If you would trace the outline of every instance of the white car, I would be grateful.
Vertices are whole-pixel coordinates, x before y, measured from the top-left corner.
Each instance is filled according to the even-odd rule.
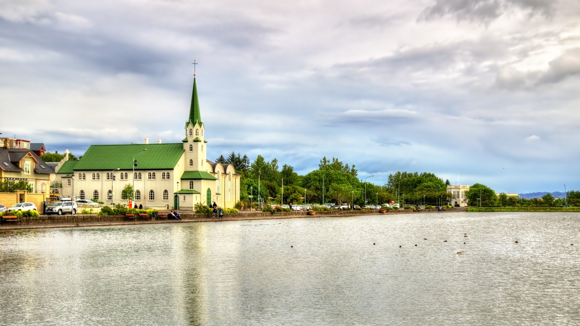
[[[7,210],[7,209],[4,205],[0,205],[0,212],[3,212]]]
[[[84,205],[98,207],[99,205],[99,204],[90,200],[84,199],[80,199],[76,200],[77,205],[81,206]]]
[[[7,209],[11,212],[22,211],[37,210],[36,206],[32,203],[27,202],[23,203],[20,203],[14,204],[11,208]]]
[[[62,202],[57,202],[50,206],[46,208],[46,214],[48,215],[55,214],[62,215],[68,213],[72,214],[70,215],[75,215],[77,211],[77,205],[75,202],[71,201],[66,201]]]
[[[350,208],[350,207],[348,203],[342,203],[340,207],[340,209],[345,210],[351,209]]]

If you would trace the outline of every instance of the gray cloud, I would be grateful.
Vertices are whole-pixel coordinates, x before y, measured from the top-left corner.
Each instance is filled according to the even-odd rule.
[[[460,20],[464,20],[482,22],[486,24],[496,19],[508,11],[515,9],[519,9],[532,14],[540,14],[545,16],[549,16],[553,13],[555,1],[551,0],[436,0],[435,4],[424,9],[419,17],[419,20],[431,20],[445,16],[453,16]]]

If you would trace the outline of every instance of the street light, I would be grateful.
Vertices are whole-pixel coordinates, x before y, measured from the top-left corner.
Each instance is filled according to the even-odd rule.
[[[117,169],[112,170],[111,177],[112,184],[111,193],[111,201],[114,202],[114,183],[115,179],[114,172],[120,170],[120,168],[115,168]]]
[[[136,190],[135,189],[135,166],[137,165],[137,161],[135,159],[137,154],[147,151],[146,147],[145,149],[141,150],[134,154],[133,160],[132,162],[133,168],[132,166],[133,172],[133,201],[135,201],[136,200],[135,195]]]
[[[366,188],[367,190],[366,184],[366,180],[371,177],[374,177],[374,175],[372,175],[365,178],[365,208],[367,204],[367,197],[366,194],[367,196]]]

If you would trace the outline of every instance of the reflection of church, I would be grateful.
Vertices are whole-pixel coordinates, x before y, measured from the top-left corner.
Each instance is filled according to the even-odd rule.
[[[181,143],[162,143],[160,139],[156,144],[149,144],[148,139],[142,144],[112,145],[91,145],[79,161],[66,161],[57,171],[58,178],[62,180],[64,196],[75,195],[84,198],[97,199],[106,203],[117,203],[125,201],[121,198],[122,189],[127,185],[135,185],[135,201],[145,207],[162,208],[167,206],[182,209],[193,209],[196,203],[209,205],[215,202],[222,208],[233,208],[240,197],[240,175],[236,173],[233,165],[216,163],[206,160],[207,140],[205,140],[205,126],[201,119],[196,83],[194,77],[192,96],[189,117],[185,124],[185,137]],[[134,156],[137,163],[133,166]]]

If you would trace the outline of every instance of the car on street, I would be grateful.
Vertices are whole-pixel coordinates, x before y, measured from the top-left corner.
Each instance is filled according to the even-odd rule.
[[[86,199],[80,199],[76,200],[77,205],[85,205],[89,206],[98,207],[99,205],[99,204],[90,200]]]
[[[342,203],[340,207],[340,209],[345,210],[351,209],[350,208],[350,207],[348,203]]]
[[[37,210],[36,206],[32,203],[28,202],[23,202],[25,203],[18,203],[9,208],[8,211],[12,212],[21,211]]]
[[[77,211],[77,206],[76,202],[70,201],[66,201],[62,202],[57,202],[50,206],[46,208],[46,214],[49,215],[54,214],[63,215],[67,213],[70,213],[71,215],[75,215]]]
[[[1,205],[0,206],[0,212],[2,212],[6,211],[7,208],[5,207],[7,206]]]

